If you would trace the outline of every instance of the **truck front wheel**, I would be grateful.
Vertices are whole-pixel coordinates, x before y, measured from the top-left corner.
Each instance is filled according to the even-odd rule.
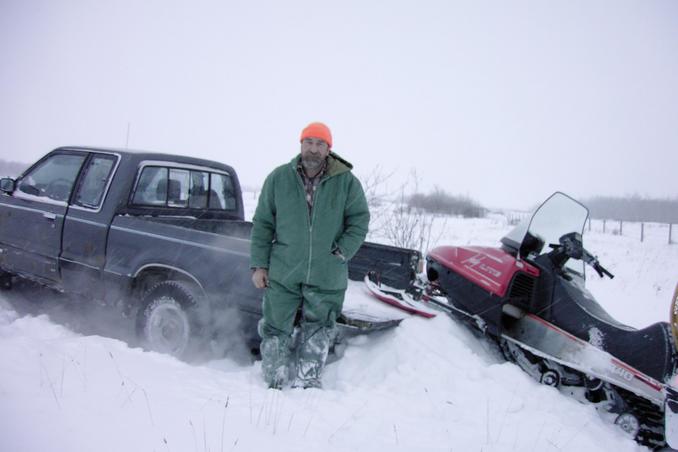
[[[3,271],[0,271],[0,290],[10,290],[12,287],[12,275]]]
[[[137,331],[144,347],[151,350],[169,354],[181,358],[186,358],[198,343],[201,335],[201,327],[197,316],[198,299],[191,287],[183,282],[170,280],[159,282],[150,289],[143,298],[137,319]]]

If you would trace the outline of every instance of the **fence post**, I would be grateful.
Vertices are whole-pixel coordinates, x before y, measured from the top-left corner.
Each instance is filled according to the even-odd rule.
[[[644,240],[644,222],[641,222],[641,234],[640,241],[643,242]]]
[[[623,223],[621,219],[619,222],[619,234],[620,236],[623,235]]]
[[[606,221],[604,218],[603,223],[603,233],[607,232],[606,231]]]

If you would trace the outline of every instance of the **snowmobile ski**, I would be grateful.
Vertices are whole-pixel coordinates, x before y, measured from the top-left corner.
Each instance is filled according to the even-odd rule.
[[[427,318],[434,318],[438,313],[433,309],[428,307],[421,301],[415,299],[411,294],[404,290],[394,289],[378,283],[373,282],[370,278],[370,274],[367,274],[364,279],[365,286],[374,297],[381,301],[411,314],[418,315]]]

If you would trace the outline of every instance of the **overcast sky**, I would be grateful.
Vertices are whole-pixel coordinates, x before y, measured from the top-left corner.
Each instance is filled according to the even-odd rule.
[[[270,169],[289,160],[299,151],[299,132],[309,121],[325,121],[333,130],[335,151],[354,164],[357,175],[365,175],[378,165],[386,172],[397,171],[390,184],[395,185],[415,168],[426,190],[436,185],[452,193],[467,194],[488,206],[527,208],[556,189],[578,196],[639,194],[660,197],[678,197],[678,1],[512,1],[167,1],[68,1],[0,0],[0,158],[30,163],[56,146],[77,144],[125,147],[130,123],[129,147],[197,156],[233,164],[245,185],[259,186]]]

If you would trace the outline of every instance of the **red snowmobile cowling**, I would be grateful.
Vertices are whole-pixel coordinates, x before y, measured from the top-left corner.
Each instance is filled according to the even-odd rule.
[[[510,254],[498,248],[470,246],[471,247],[440,246],[429,252],[428,256],[440,264],[479,286],[494,295],[504,297],[515,274],[520,271],[536,277],[540,276],[538,268],[524,261],[519,260]]]

